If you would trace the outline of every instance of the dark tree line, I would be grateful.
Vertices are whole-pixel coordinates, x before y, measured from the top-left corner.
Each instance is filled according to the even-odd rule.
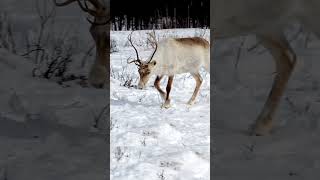
[[[150,0],[112,0],[111,3],[112,29],[115,30],[130,30],[153,29],[182,28],[205,27],[209,27],[210,1],[208,0],[158,0],[154,1]]]

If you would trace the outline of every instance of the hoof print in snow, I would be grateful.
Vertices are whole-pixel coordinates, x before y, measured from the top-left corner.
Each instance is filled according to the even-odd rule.
[[[179,170],[181,165],[181,163],[172,161],[171,162],[165,161],[161,161],[159,166],[162,167],[166,167],[171,168],[175,170]]]

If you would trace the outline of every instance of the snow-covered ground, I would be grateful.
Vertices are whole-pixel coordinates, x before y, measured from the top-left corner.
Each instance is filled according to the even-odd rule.
[[[100,119],[99,128],[105,127],[110,117],[107,117],[108,104],[106,100],[108,95],[104,89],[84,88],[74,81],[68,82],[62,86],[51,80],[32,77],[32,71],[34,64],[29,60],[17,55],[12,54],[6,50],[0,48],[0,179],[18,180],[23,179],[47,180],[54,179],[106,179],[107,172],[106,165],[108,160],[107,155],[106,129],[99,131],[93,127],[96,119]],[[138,75],[135,65],[126,65],[127,56],[134,55],[133,49],[126,43],[128,32],[112,32],[112,38],[117,44],[118,52],[112,53],[111,58],[112,62],[111,93],[111,149],[110,153],[111,161],[111,179],[146,179],[150,180],[155,179],[209,179],[209,149],[210,91],[209,82],[210,74],[201,71],[204,81],[195,105],[189,107],[185,104],[191,96],[195,83],[189,74],[176,75],[171,95],[173,107],[169,109],[160,109],[161,102],[157,91],[149,84],[146,90],[139,90],[122,86],[126,79],[130,78],[137,79]],[[204,36],[209,40],[209,30],[187,29],[185,30],[168,30],[156,31],[160,38],[168,36]],[[152,51],[151,47],[141,46],[146,35],[144,31],[134,32],[133,39],[135,43],[142,43],[137,47],[141,52],[141,57],[147,57]],[[81,58],[75,58],[70,70],[82,73],[88,71],[80,67]],[[76,54],[75,57],[82,57],[84,54]],[[136,84],[137,80],[131,83]]]
[[[40,180],[61,179],[106,179],[107,148],[107,144],[104,133],[92,128],[94,124],[95,119],[104,107],[108,104],[104,99],[107,95],[105,90],[99,90],[91,88],[83,88],[77,85],[67,88],[63,87],[52,81],[32,77],[31,73],[33,65],[28,61],[22,57],[13,55],[5,50],[0,49],[0,80],[1,84],[0,89],[0,179],[36,179]],[[106,121],[109,117],[100,117]]]
[[[98,131],[92,127],[96,119],[100,119],[100,127],[104,127],[109,119],[106,98],[110,94],[104,89],[84,88],[73,82],[67,82],[62,86],[51,80],[32,77],[32,70],[35,66],[31,59],[25,59],[19,55],[27,52],[26,45],[26,37],[38,37],[40,23],[35,6],[35,1],[1,0],[0,5],[1,14],[6,13],[12,25],[13,36],[15,40],[18,56],[0,48],[0,180],[4,179],[17,180],[25,179],[44,180],[59,179],[63,180],[102,179],[107,179],[107,156],[108,152],[105,132],[110,129]],[[127,66],[125,62],[128,55],[134,55],[126,40],[128,32],[119,32],[119,34],[112,33],[112,38],[117,44],[119,51],[112,54],[112,70],[111,85],[112,89],[111,96],[111,172],[111,179],[196,179],[209,179],[209,79],[210,75],[203,72],[204,81],[195,105],[187,108],[186,103],[194,90],[194,80],[188,75],[180,75],[174,78],[174,86],[171,94],[173,107],[169,109],[160,109],[161,102],[158,94],[154,88],[149,85],[146,90],[138,90],[121,86],[127,78],[137,78],[137,69],[133,65]],[[46,27],[45,33],[54,38],[54,35],[67,34],[68,38],[75,39],[75,47],[72,58],[73,62],[69,70],[76,74],[86,75],[93,60],[94,55],[88,57],[84,67],[80,65],[84,59],[85,54],[92,45],[92,39],[88,31],[89,25],[86,20],[86,16],[75,3],[66,7],[56,8],[55,23]],[[164,30],[159,32],[160,38],[167,36],[201,36],[205,32],[205,37],[209,40],[209,30],[190,29],[188,30]],[[152,51],[151,47],[140,46],[146,38],[145,31],[135,32],[133,39],[137,43],[142,57],[147,57]],[[138,83],[134,80],[132,84]]]
[[[19,180],[23,179],[46,180],[72,180],[107,179],[107,156],[108,152],[105,131],[98,132],[92,126],[99,115],[107,104],[106,100],[108,95],[105,89],[83,88],[71,81],[70,87],[59,85],[52,80],[32,77],[32,70],[35,66],[31,59],[25,59],[0,48],[0,175],[0,179]],[[89,25],[85,19],[85,15],[76,4],[57,9],[54,28],[48,25],[46,30],[53,38],[52,34],[68,31],[70,36],[77,35],[80,40],[76,45],[79,47],[72,58],[77,66],[73,66],[74,70],[81,71],[85,75],[88,68],[81,68],[80,64],[84,54],[87,50],[92,43],[92,39],[88,30]],[[0,0],[0,16],[6,13],[12,24],[13,37],[16,43],[17,55],[26,53],[26,37],[30,34],[36,35],[39,30],[39,19],[35,7],[35,1]],[[103,112],[99,122],[106,122],[110,118]],[[88,67],[94,58],[89,57],[87,62]],[[7,38],[5,35],[0,38]]]
[[[204,80],[195,104],[189,108],[186,103],[191,96],[195,86],[195,82],[190,74],[182,74],[174,76],[173,88],[170,94],[171,98],[172,107],[168,109],[162,109],[161,106],[162,101],[158,92],[153,86],[155,76],[151,77],[145,90],[136,89],[134,85],[137,85],[139,77],[137,67],[133,64],[127,64],[127,60],[130,56],[135,58],[135,52],[128,42],[127,37],[131,31],[116,31],[111,33],[111,43],[113,44],[115,52],[111,53],[111,84],[110,101],[111,124],[111,180],[172,180],[209,180],[210,174],[210,74],[203,70],[201,73]],[[201,29],[172,29],[168,30],[156,30],[156,36],[160,40],[166,37],[180,37],[203,36],[209,41],[210,31]],[[153,51],[152,47],[147,44],[147,31],[135,31],[131,37],[136,46],[142,59],[146,59]],[[124,86],[124,83],[132,78],[132,83],[133,87]],[[164,89],[167,82],[165,78],[161,84]]]
[[[212,115],[214,119],[212,133],[215,140],[211,157],[213,161],[214,168],[211,173],[214,179],[221,180],[246,180],[250,179],[269,180],[273,179],[282,180],[302,179],[311,180],[320,179],[320,159],[319,122],[320,112],[319,95],[320,75],[319,70],[320,64],[319,57],[320,42],[312,35],[306,39],[306,33],[304,32],[290,42],[298,56],[298,61],[275,117],[275,128],[270,136],[262,137],[254,137],[248,136],[248,127],[254,121],[261,109],[267,97],[272,84],[274,70],[273,61],[269,53],[261,46],[252,50],[247,51],[257,43],[254,36],[229,39],[215,42],[214,47],[213,60],[214,84],[212,88],[214,94],[212,107],[215,111]],[[288,38],[292,39],[299,30],[299,26],[292,26],[287,33]],[[243,44],[237,69],[235,69],[239,47]]]

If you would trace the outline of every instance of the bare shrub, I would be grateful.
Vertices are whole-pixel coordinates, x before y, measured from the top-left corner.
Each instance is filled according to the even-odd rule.
[[[207,29],[196,29],[195,32],[194,36],[197,37],[205,38],[206,33]]]
[[[120,51],[119,50],[117,46],[117,42],[113,39],[111,39],[110,44],[110,52],[112,53]]]
[[[11,52],[15,54],[16,54],[16,46],[12,31],[12,26],[10,21],[6,13],[2,13],[1,15],[0,13],[0,48],[2,48],[6,49]]]
[[[164,170],[161,171],[161,172],[157,174],[159,179],[161,180],[165,180],[166,178],[164,174]]]
[[[108,125],[109,121],[107,121],[105,117],[109,111],[110,107],[109,104],[108,104],[103,107],[102,108],[98,114],[95,114],[94,117],[94,123],[93,127],[98,129],[103,130],[110,128],[111,126],[109,125],[111,124]],[[110,127],[108,127],[108,126],[110,126]]]
[[[149,32],[147,33],[148,37],[147,38],[147,46],[152,46],[150,47],[155,48],[157,43],[158,43],[158,39],[157,38],[154,29],[151,34],[151,32]]]
[[[135,83],[136,83],[138,79],[137,77],[133,76],[133,73],[128,71],[128,66],[123,66],[121,70],[117,71],[116,72],[112,66],[111,67],[110,72],[110,76],[115,79],[119,80],[122,83],[119,85],[130,88],[134,87],[136,86],[132,84]]]
[[[118,162],[119,161],[123,158],[123,157],[125,153],[124,149],[123,149],[119,146],[117,146],[115,151],[114,152],[114,156]]]
[[[61,84],[64,82],[79,79],[84,81],[87,77],[80,75],[68,74],[69,67],[73,59],[73,54],[75,50],[77,43],[78,37],[74,36],[70,36],[70,30],[59,31],[57,32],[52,30],[56,28],[55,25],[55,6],[48,2],[39,0],[35,0],[35,8],[38,16],[39,22],[38,28],[32,31],[26,32],[25,41],[26,41],[25,48],[25,53],[21,54],[24,57],[30,60],[35,63],[35,67],[32,71],[33,77],[39,77],[53,80]]]

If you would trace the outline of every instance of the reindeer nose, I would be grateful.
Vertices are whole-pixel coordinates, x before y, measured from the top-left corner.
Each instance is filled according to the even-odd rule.
[[[104,88],[104,84],[102,83],[100,84],[92,84],[93,87],[99,89],[100,89]]]
[[[144,85],[140,83],[138,85],[138,89],[144,89]]]

